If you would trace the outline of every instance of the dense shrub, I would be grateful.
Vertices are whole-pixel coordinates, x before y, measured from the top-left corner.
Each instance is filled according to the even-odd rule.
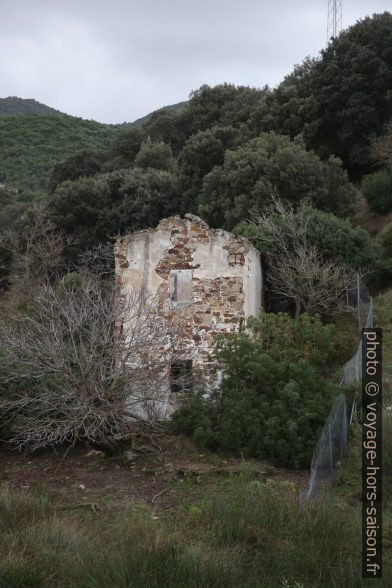
[[[55,191],[49,201],[50,216],[55,225],[76,240],[79,251],[107,241],[120,232],[131,231],[156,225],[161,219],[174,213],[186,212],[180,209],[178,190],[178,180],[175,174],[158,169],[133,168],[135,169],[124,169],[77,180],[63,182]]]
[[[182,127],[182,111],[185,103],[181,103],[171,108],[165,107],[153,112],[144,123],[142,129],[145,135],[153,140],[163,141],[170,145],[174,155],[178,154],[184,144],[185,138]],[[135,131],[138,127],[133,127]]]
[[[263,346],[264,350],[273,352],[284,361],[296,361],[300,359],[305,359],[315,368],[323,372],[336,365],[340,366],[343,362],[345,357],[350,358],[353,351],[351,337],[342,337],[342,334],[334,323],[324,324],[318,315],[312,316],[306,313],[301,314],[297,320],[293,320],[287,313],[262,313],[257,317],[250,317],[249,326],[252,330],[253,335]],[[352,331],[350,321],[345,321],[345,330],[350,335]],[[355,329],[355,346],[357,343],[357,329]]]
[[[380,261],[381,253],[379,245],[372,240],[368,232],[360,227],[353,227],[348,220],[339,218],[332,213],[325,212],[309,207],[309,220],[307,226],[307,237],[308,243],[314,246],[325,259],[334,261],[340,264],[347,265],[355,269],[374,270]],[[264,232],[262,226],[254,222],[243,221],[235,227],[235,232],[250,239],[259,250],[263,256],[280,250],[280,243],[275,242],[270,236]],[[297,211],[295,223],[301,223],[301,216]],[[284,221],[276,215],[275,223],[280,224]],[[288,237],[291,232],[285,231]]]
[[[267,340],[257,341],[244,334],[217,342],[217,362],[223,373],[221,385],[208,396],[198,392],[188,399],[173,415],[172,424],[174,431],[186,433],[202,446],[235,454],[268,459],[273,462],[293,467],[304,467],[308,465],[319,433],[329,409],[331,399],[336,392],[336,387],[320,376],[308,360],[301,357],[300,340],[293,346]],[[326,346],[319,354],[303,350],[304,354],[309,354],[316,363],[329,351]]]
[[[205,84],[195,91],[191,92],[191,98],[181,113],[181,124],[186,134],[187,138],[198,131],[203,131],[216,125],[223,126],[231,125],[236,127],[240,127],[247,122],[255,108],[266,93],[266,89],[259,89],[242,86],[237,86],[228,83],[224,83],[211,87]]]
[[[90,150],[83,150],[73,155],[72,155],[63,161],[54,165],[49,179],[48,188],[49,193],[53,193],[59,184],[68,180],[76,180],[82,177],[89,177],[99,173],[104,159],[104,154],[102,153]]]
[[[370,171],[373,165],[369,148],[371,135],[382,133],[384,124],[391,119],[390,89],[392,82],[391,53],[392,39],[392,16],[390,12],[383,12],[360,20],[336,36],[313,62],[305,61],[304,67],[295,69],[288,82],[296,86],[298,94],[301,99],[312,97],[318,106],[313,119],[318,122],[314,130],[314,136],[308,143],[323,157],[331,153],[336,155],[343,160],[346,169],[357,176]]]
[[[102,166],[102,172],[109,172],[120,169],[131,167],[144,139],[144,134],[142,130],[138,128],[128,128],[121,132],[111,147],[106,153],[106,160]]]
[[[174,169],[174,161],[171,149],[169,145],[161,141],[153,141],[149,138],[143,142],[135,158],[134,165],[137,167],[145,169],[151,168],[159,170],[170,171]]]
[[[196,207],[197,199],[202,186],[203,179],[215,166],[219,166],[223,164],[226,150],[231,149],[239,143],[240,139],[240,135],[239,130],[232,126],[215,126],[206,130],[194,133],[186,142],[178,157],[179,171],[182,187],[182,191],[186,196],[189,202],[188,206],[191,211]]]
[[[355,202],[355,190],[348,180],[339,160],[332,158],[324,162],[314,153],[306,150],[302,140],[298,139],[291,141],[289,137],[270,132],[264,133],[232,150],[226,150],[223,165],[214,167],[204,178],[199,198],[199,212],[211,226],[232,229],[236,224],[249,217],[252,209],[262,210],[271,205],[272,199],[276,198],[296,206],[306,197],[317,208],[345,217],[352,212]]]
[[[362,184],[362,191],[368,203],[369,208],[373,211],[382,214],[390,212],[392,209],[392,167],[388,166],[373,173],[365,177]]]

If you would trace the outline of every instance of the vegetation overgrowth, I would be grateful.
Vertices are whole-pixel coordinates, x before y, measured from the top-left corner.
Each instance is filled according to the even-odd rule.
[[[245,474],[227,486],[224,493],[211,492],[192,500],[184,500],[175,513],[155,515],[143,507],[136,507],[132,511],[79,517],[55,509],[44,496],[23,493],[2,488],[0,496],[1,527],[0,550],[1,554],[0,585],[5,588],[31,588],[43,586],[97,588],[134,586],[165,587],[249,587],[253,586],[303,588],[332,586],[350,588],[368,584],[361,580],[360,545],[360,511],[335,501],[316,501],[300,506],[295,488],[289,483],[248,481]],[[392,579],[390,552],[384,552],[384,575],[380,585],[389,586]]]

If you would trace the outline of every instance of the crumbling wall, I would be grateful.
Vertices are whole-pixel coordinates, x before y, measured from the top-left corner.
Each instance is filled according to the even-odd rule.
[[[184,219],[173,217],[162,220],[156,229],[140,231],[117,241],[115,250],[116,264],[116,283],[118,296],[126,296],[127,292],[144,288],[152,295],[156,303],[156,310],[170,326],[181,321],[181,339],[179,347],[184,358],[191,358],[195,367],[203,368],[208,362],[215,335],[239,332],[244,328],[247,317],[258,312],[261,306],[262,277],[259,252],[244,238],[236,236],[223,230],[210,229],[200,218],[187,214]],[[192,300],[189,304],[172,301],[170,293],[170,274],[171,270],[192,270]]]

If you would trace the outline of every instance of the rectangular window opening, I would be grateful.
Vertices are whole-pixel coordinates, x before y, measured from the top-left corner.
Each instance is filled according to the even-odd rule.
[[[191,391],[193,387],[192,378],[192,360],[182,360],[184,361],[174,362],[171,366],[171,393],[186,393]]]
[[[192,270],[171,270],[169,276],[170,298],[171,302],[179,303],[183,303],[187,304],[192,303],[192,277],[193,273]]]

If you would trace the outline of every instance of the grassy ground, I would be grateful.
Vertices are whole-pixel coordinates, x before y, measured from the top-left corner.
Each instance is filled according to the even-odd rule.
[[[308,473],[276,469],[263,462],[227,459],[199,450],[188,440],[178,437],[159,439],[160,451],[155,454],[140,454],[136,461],[126,465],[80,448],[70,455],[61,466],[61,455],[45,452],[33,456],[3,453],[0,466],[8,482],[0,487],[0,588],[103,588],[262,587],[311,588],[368,586],[361,580],[360,549],[361,526],[358,493],[359,452],[353,452],[343,467],[341,482],[328,500],[302,504],[298,497],[307,483]],[[390,586],[392,581],[391,550],[385,542],[384,562],[385,574],[379,586]]]
[[[270,480],[249,480],[245,471],[241,477],[235,477],[226,482],[224,492],[218,488],[193,496],[190,487],[175,510],[154,515],[147,507],[137,506],[118,513],[91,513],[78,514],[54,509],[45,497],[38,494],[9,491],[5,486],[0,493],[0,587],[5,588],[64,587],[75,588],[111,588],[254,587],[354,587],[368,585],[360,579],[360,522],[359,511],[333,500],[299,506],[296,488],[292,484]],[[390,566],[379,586],[391,586],[392,578]]]

